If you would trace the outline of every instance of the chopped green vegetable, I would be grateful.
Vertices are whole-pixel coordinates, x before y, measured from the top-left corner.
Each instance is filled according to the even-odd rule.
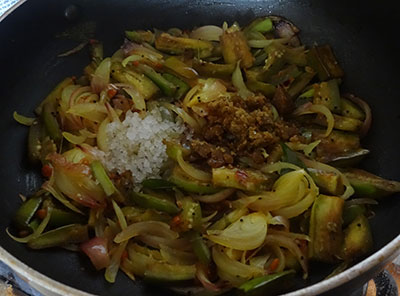
[[[180,212],[179,208],[172,202],[167,200],[162,199],[151,195],[137,192],[132,192],[130,196],[135,203],[144,208],[148,208],[157,210],[171,214],[176,214]]]
[[[169,181],[175,184],[177,187],[182,189],[188,192],[202,194],[210,194],[215,193],[221,190],[221,188],[215,187],[208,183],[205,183],[197,181],[187,176],[179,167],[175,167],[173,171],[173,172],[169,178]]]
[[[196,255],[200,261],[201,262],[205,264],[206,264],[210,263],[211,259],[211,254],[209,249],[205,243],[201,235],[197,232],[193,231],[190,235],[190,239],[192,244],[193,250]]]
[[[166,180],[162,179],[147,179],[142,182],[143,187],[151,189],[170,189],[174,187],[175,185],[175,184]]]
[[[93,174],[98,181],[102,187],[107,196],[110,196],[116,192],[117,190],[112,182],[108,176],[103,166],[100,161],[96,160],[90,164]]]
[[[25,201],[20,207],[16,213],[14,217],[14,223],[17,228],[21,230],[25,230],[30,229],[29,223],[34,216],[37,210],[40,206],[43,200],[42,196],[33,196]]]
[[[28,246],[33,249],[41,249],[72,244],[80,243],[89,240],[88,231],[88,225],[70,224],[72,225],[68,225],[48,231],[29,241]]]
[[[309,51],[307,55],[307,59],[308,63],[318,74],[319,80],[323,81],[334,78],[339,78],[343,77],[344,73],[342,69],[336,59],[334,55],[330,46],[326,45],[324,46],[312,47]]]
[[[335,80],[330,80],[326,82],[323,82],[318,85],[316,85],[316,88],[314,94],[314,100],[313,100],[315,104],[320,104],[324,105],[329,108],[332,112],[340,113],[341,111],[341,100],[337,80],[333,79]]]
[[[139,30],[135,30],[133,31],[125,31],[125,35],[129,40],[140,43],[146,42],[153,45],[155,38],[154,34],[150,31]]]
[[[283,272],[275,273],[271,274],[260,277],[258,277],[246,282],[239,287],[240,290],[244,291],[245,295],[262,295],[266,293],[271,293],[273,290],[285,288],[287,289],[291,279],[296,272],[293,270],[288,270]]]
[[[356,196],[371,198],[377,198],[386,196],[400,191],[400,182],[387,180],[360,169],[347,169],[344,173],[347,178],[350,182],[355,191]]]
[[[165,73],[161,75],[164,79],[175,85],[176,89],[175,96],[173,97],[178,100],[183,98],[185,94],[189,91],[190,87],[187,83],[177,77],[173,75],[168,73]]]
[[[360,215],[365,215],[367,211],[366,206],[364,205],[351,205],[349,206],[345,206],[343,212],[343,227],[346,227],[351,223]]]
[[[166,52],[172,54],[182,54],[188,50],[193,51],[195,55],[199,58],[204,58],[208,57],[212,54],[213,50],[213,45],[211,42],[202,40],[179,37],[176,37],[166,33],[162,33],[156,37],[155,42],[155,46],[158,50]]]
[[[176,90],[176,86],[172,83],[165,79],[162,75],[158,73],[152,68],[144,64],[140,64],[139,66],[138,64],[138,68],[160,88],[165,95],[171,97],[175,94]]]

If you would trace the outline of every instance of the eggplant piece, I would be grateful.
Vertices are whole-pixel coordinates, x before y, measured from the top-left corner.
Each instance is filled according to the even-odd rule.
[[[339,260],[343,241],[342,224],[342,219],[344,200],[335,196],[319,195],[316,199],[312,208],[310,222],[309,236],[311,240],[309,246],[309,257],[318,261],[330,263],[334,263]]]
[[[343,227],[346,227],[351,223],[360,215],[365,215],[367,211],[367,209],[365,205],[358,205],[352,204],[354,205],[347,206],[345,205],[343,212]]]
[[[325,130],[312,129],[312,141],[321,140],[321,141],[315,150],[317,155],[316,159],[321,162],[328,163],[333,160],[337,159],[338,157],[348,155],[353,152],[360,150],[360,137],[356,134],[333,130],[331,134],[327,137],[325,137]]]
[[[18,210],[15,215],[13,221],[16,227],[20,230],[31,230],[31,228],[29,224],[41,204],[43,200],[43,196],[34,196],[23,202],[23,203]]]
[[[288,90],[288,94],[293,98],[294,98],[302,92],[307,85],[308,85],[315,75],[315,72],[308,71],[310,72],[305,72],[297,77],[293,82],[289,88]]]
[[[343,251],[343,258],[350,261],[355,259],[366,255],[372,251],[373,247],[373,240],[371,231],[370,226],[368,220],[365,216],[361,214],[344,230],[344,236]]]
[[[333,114],[334,120],[334,128],[338,130],[346,131],[351,132],[358,132],[363,124],[363,122],[357,119],[352,118],[350,117],[346,117],[335,114]],[[313,121],[315,123],[322,126],[327,126],[327,124],[325,116],[318,114]]]
[[[359,169],[352,168],[343,171],[345,175],[354,189],[355,191],[355,196],[363,197],[368,198],[378,198],[390,195],[394,193],[400,192],[400,182],[387,180],[378,176],[372,174],[366,171]]]
[[[248,169],[244,169],[232,168],[220,167],[222,168],[212,168],[212,180],[214,186],[235,188],[248,191],[259,191],[270,187],[275,179],[270,176],[265,175],[256,171]]]
[[[230,78],[234,70],[235,70],[236,64],[232,63],[233,64],[218,64],[201,60],[202,59],[198,59],[194,58],[192,66],[201,76],[208,77],[224,78],[226,79]]]
[[[214,46],[211,42],[202,40],[188,38],[178,37],[173,36],[167,33],[162,33],[156,37],[155,42],[155,46],[158,50],[172,54],[182,54],[186,51],[193,51],[194,55],[200,58],[204,58],[208,57],[212,55]]]
[[[339,113],[341,112],[341,101],[338,83],[337,80],[333,79],[316,85],[315,88],[313,103],[316,104],[320,104],[324,105],[329,108],[332,112]]]
[[[174,75],[173,75],[169,73],[166,73],[162,74],[162,77],[171,83],[175,85],[176,89],[175,95],[175,99],[179,100],[179,99],[183,98],[186,93],[190,90],[190,86],[185,82]]]
[[[302,73],[296,65],[289,65],[289,66],[283,69],[276,74],[271,77],[267,82],[272,84],[276,86],[280,84],[282,84],[288,81],[293,80],[298,77]]]
[[[262,18],[257,18],[254,20],[245,28],[243,30],[244,33],[251,32],[255,32],[266,33],[272,30],[273,29],[273,25],[272,21],[269,17],[266,17]]]
[[[145,42],[150,44],[154,44],[155,38],[155,37],[154,33],[148,30],[147,31],[143,30],[134,30],[132,31],[125,31],[125,35],[129,40],[134,42],[141,43]]]
[[[89,240],[88,231],[88,225],[72,224],[62,227],[51,230],[41,234],[37,237],[32,239],[28,242],[28,246],[33,249],[41,249],[72,244],[80,243]]]
[[[353,167],[357,165],[370,151],[366,149],[361,149],[354,151],[350,152],[347,154],[335,157],[329,161],[329,164],[336,167]]]
[[[112,63],[111,70],[111,74],[112,78],[118,81],[118,82],[125,83],[130,85],[143,95],[146,100],[147,100],[155,96],[159,93],[159,89],[149,78],[144,75],[128,69],[124,69],[120,63]]]
[[[175,167],[171,175],[168,180],[169,181],[173,183],[179,188],[184,190],[188,192],[202,194],[211,194],[219,192],[222,188],[211,186],[211,184],[205,183],[200,182],[191,178],[184,173],[182,169],[181,170],[178,166],[176,167]]]
[[[140,206],[144,208],[154,209],[159,211],[168,213],[169,214],[176,214],[180,212],[180,210],[176,205],[176,204],[168,200],[162,199],[158,197],[143,193],[135,192],[133,191],[130,196],[132,200],[133,201]]]
[[[337,61],[330,46],[328,44],[323,46],[315,46],[310,49],[307,55],[307,59],[308,63],[318,74],[318,78],[323,81],[334,78],[340,78],[344,76],[344,72]]]
[[[278,111],[280,115],[286,115],[292,112],[294,108],[294,104],[292,99],[288,93],[286,91],[281,85],[278,85],[275,92],[274,96],[272,100],[272,104],[275,106]]]
[[[226,64],[235,64],[239,61],[241,61],[241,68],[250,68],[254,62],[254,58],[247,43],[245,35],[238,28],[232,27],[223,32],[223,33],[220,37],[220,41],[222,53],[224,60]]]
[[[338,175],[332,172],[325,172],[317,170],[311,168],[307,168],[310,174],[314,181],[323,193],[338,196],[344,193],[344,186],[342,180],[342,178]]]
[[[273,85],[259,81],[255,80],[247,80],[246,85],[249,89],[250,90],[254,92],[259,92],[263,94],[264,96],[268,97],[272,97],[274,94],[276,90],[276,87]]]
[[[161,74],[157,72],[152,68],[144,64],[140,64],[136,67],[155,84],[160,88],[164,95],[165,95],[169,97],[173,97],[176,91],[176,86],[172,83],[165,79]]]
[[[365,113],[355,104],[351,101],[345,98],[341,98],[341,115],[344,116],[364,121],[365,117]]]

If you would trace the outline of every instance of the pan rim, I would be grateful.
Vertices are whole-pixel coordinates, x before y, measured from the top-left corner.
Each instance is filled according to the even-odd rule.
[[[311,296],[320,294],[326,292],[343,284],[370,270],[374,267],[382,263],[391,261],[400,254],[400,234],[373,254],[357,264],[333,277],[314,284],[310,286],[291,292],[281,295],[284,296]],[[0,246],[0,259],[18,274],[24,280],[33,287],[45,295],[58,296],[95,296],[95,294],[91,294],[77,289],[57,281],[39,272],[25,264]],[[28,0],[19,0],[4,13],[0,18],[0,23],[13,12]]]

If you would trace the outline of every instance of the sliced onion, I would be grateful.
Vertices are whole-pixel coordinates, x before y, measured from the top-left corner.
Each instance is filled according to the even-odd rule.
[[[361,108],[365,114],[365,119],[361,128],[359,132],[361,137],[364,137],[368,132],[371,126],[372,122],[372,114],[371,109],[367,103],[363,100],[362,99],[351,94],[348,94],[344,97],[350,100]]]
[[[294,255],[295,255],[301,266],[304,272],[306,277],[308,273],[308,267],[307,263],[306,258],[297,245],[293,240],[285,236],[281,235],[272,234],[268,234],[264,242],[268,245],[273,245],[283,247],[287,249]]]
[[[82,144],[86,139],[86,137],[82,135],[78,136],[68,132],[62,132],[63,137],[69,142],[73,144]]]
[[[371,205],[377,205],[378,203],[375,199],[367,198],[356,198],[354,199],[348,200],[345,202],[345,206],[358,205],[368,204]]]
[[[108,150],[108,137],[106,131],[107,127],[110,122],[110,120],[107,116],[102,122],[99,127],[97,135],[97,145],[102,151],[107,152]]]
[[[254,210],[266,212],[266,211],[270,211],[277,210],[284,207],[295,204],[301,200],[305,191],[308,182],[305,179],[305,170],[298,170],[289,172],[278,179],[273,186],[274,190],[273,192],[264,192],[260,194],[253,196],[247,197],[255,201],[251,203],[247,206]]]
[[[13,116],[14,120],[23,125],[30,126],[34,123],[35,119],[36,118],[30,118],[19,114],[15,111],[14,110]]]
[[[108,282],[113,283],[115,282],[115,279],[118,272],[121,260],[122,255],[126,248],[128,241],[125,241],[116,247],[116,249],[112,254],[110,262],[110,264],[106,269],[105,274],[105,278]]]
[[[183,107],[187,112],[187,107],[189,103],[194,95],[195,94],[200,90],[202,86],[201,84],[198,84],[196,85],[188,91],[184,98],[182,102]]]
[[[162,102],[164,103],[160,103],[160,105],[174,112],[186,123],[194,130],[197,131],[199,131],[201,127],[200,126],[198,122],[184,110],[173,104]]]
[[[103,121],[107,115],[107,109],[104,104],[94,103],[84,103],[82,104],[77,104],[68,109],[67,114],[75,115],[99,123]]]
[[[334,118],[331,111],[325,106],[323,105],[317,104],[313,104],[309,102],[297,108],[293,113],[294,116],[298,116],[308,114],[317,113],[321,114],[325,116],[327,121],[327,129],[325,133],[325,137],[329,136],[333,129],[334,125]]]
[[[62,204],[71,210],[75,212],[83,215],[84,213],[74,205],[67,199],[65,198],[63,194],[54,188],[53,185],[50,184],[50,182],[45,182],[42,186],[42,188],[48,192],[56,199]]]
[[[292,205],[285,207],[283,207],[279,209],[272,212],[274,215],[278,215],[283,216],[289,219],[298,216],[306,211],[313,203],[316,197],[316,193],[311,192],[305,196],[302,200]]]
[[[216,203],[224,200],[229,197],[236,192],[236,189],[232,188],[226,188],[228,189],[221,190],[221,191],[214,194],[208,195],[197,195],[193,196],[194,198],[195,199],[203,203]]]
[[[176,232],[171,230],[169,225],[163,222],[155,221],[146,221],[134,223],[130,225],[125,229],[120,232],[114,239],[114,243],[119,243],[128,240],[133,237],[141,235],[152,235],[162,237],[168,239],[177,239],[178,235]]]
[[[277,43],[284,44],[288,42],[289,42],[290,38],[277,38],[279,39],[274,39],[266,40],[268,39],[262,40],[248,40],[248,45],[253,48],[263,48],[268,47],[272,44]]]
[[[72,163],[67,161],[66,158],[61,155],[55,153],[48,155],[47,159],[51,162],[53,167],[54,183],[59,190],[70,198],[83,205],[91,208],[104,207],[105,205],[105,195],[104,191],[100,185],[92,179],[90,167],[82,163]]]
[[[193,166],[189,163],[187,162],[183,159],[182,150],[179,150],[179,151],[176,156],[177,161],[182,170],[188,175],[193,178],[200,181],[206,182],[210,182],[212,179],[212,175],[209,173],[198,169]]]
[[[146,110],[146,105],[145,100],[142,94],[141,94],[136,90],[131,87],[125,87],[124,90],[131,98],[134,104],[135,108],[136,109],[142,112]]]
[[[223,32],[222,28],[214,25],[208,25],[197,28],[190,33],[189,37],[194,39],[198,39],[210,41],[219,41],[219,39]]]
[[[105,268],[110,265],[110,259],[108,253],[108,249],[107,245],[108,243],[106,239],[102,237],[94,237],[94,238],[80,245],[80,249],[89,257],[92,263],[98,271],[99,270]]]
[[[220,247],[214,246],[212,249],[212,256],[218,270],[218,274],[222,280],[226,280],[236,286],[237,286],[250,279],[265,274],[265,272],[263,269],[253,266],[247,265],[237,261],[230,258],[222,251]]]
[[[276,172],[280,173],[281,170],[284,169],[300,170],[303,169],[293,164],[285,162],[276,162],[269,165],[267,165],[261,168],[261,171],[265,173],[272,173]]]
[[[202,82],[201,85],[202,85],[198,92],[195,94],[187,105],[188,107],[192,107],[197,104],[202,103],[208,103],[214,101],[220,97],[220,96],[225,94],[227,90],[224,84],[222,83],[217,79],[209,78]]]
[[[106,88],[108,83],[109,83],[111,66],[111,59],[109,58],[105,58],[99,65],[95,71],[91,80],[91,86],[92,90],[94,93],[99,94],[102,90]]]
[[[212,241],[216,243],[224,246],[230,248],[238,250],[251,250],[256,248],[262,245],[267,234],[267,218],[263,213],[258,212],[243,216],[238,220],[230,225],[222,231],[217,230],[213,231],[211,230],[207,231],[208,235],[207,238]]]
[[[242,72],[240,66],[240,59],[237,63],[236,67],[232,75],[232,83],[236,88],[238,92],[239,96],[245,99],[250,96],[254,95],[252,92],[247,89],[247,87],[244,82]]]
[[[197,265],[196,263],[196,277],[200,282],[203,286],[205,288],[210,291],[212,291],[217,292],[221,290],[221,288],[219,284],[212,283],[209,279],[207,275],[208,273],[208,269],[206,265],[198,263]]]
[[[269,219],[268,224],[275,225],[282,225],[286,231],[289,231],[290,227],[290,223],[287,217],[277,215],[277,216],[271,217],[271,219]]]

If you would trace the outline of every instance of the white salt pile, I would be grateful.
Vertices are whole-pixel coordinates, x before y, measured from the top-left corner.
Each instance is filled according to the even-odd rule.
[[[140,183],[144,180],[151,177],[159,177],[160,170],[167,159],[165,143],[164,145],[162,140],[171,140],[178,137],[185,129],[184,124],[180,121],[174,122],[162,118],[161,113],[163,107],[156,107],[142,119],[138,113],[127,112],[125,120],[121,123],[113,122],[108,125],[106,130],[108,142],[108,151],[106,154],[105,165],[110,170],[114,169],[121,173],[127,171],[131,171],[135,183]]]

